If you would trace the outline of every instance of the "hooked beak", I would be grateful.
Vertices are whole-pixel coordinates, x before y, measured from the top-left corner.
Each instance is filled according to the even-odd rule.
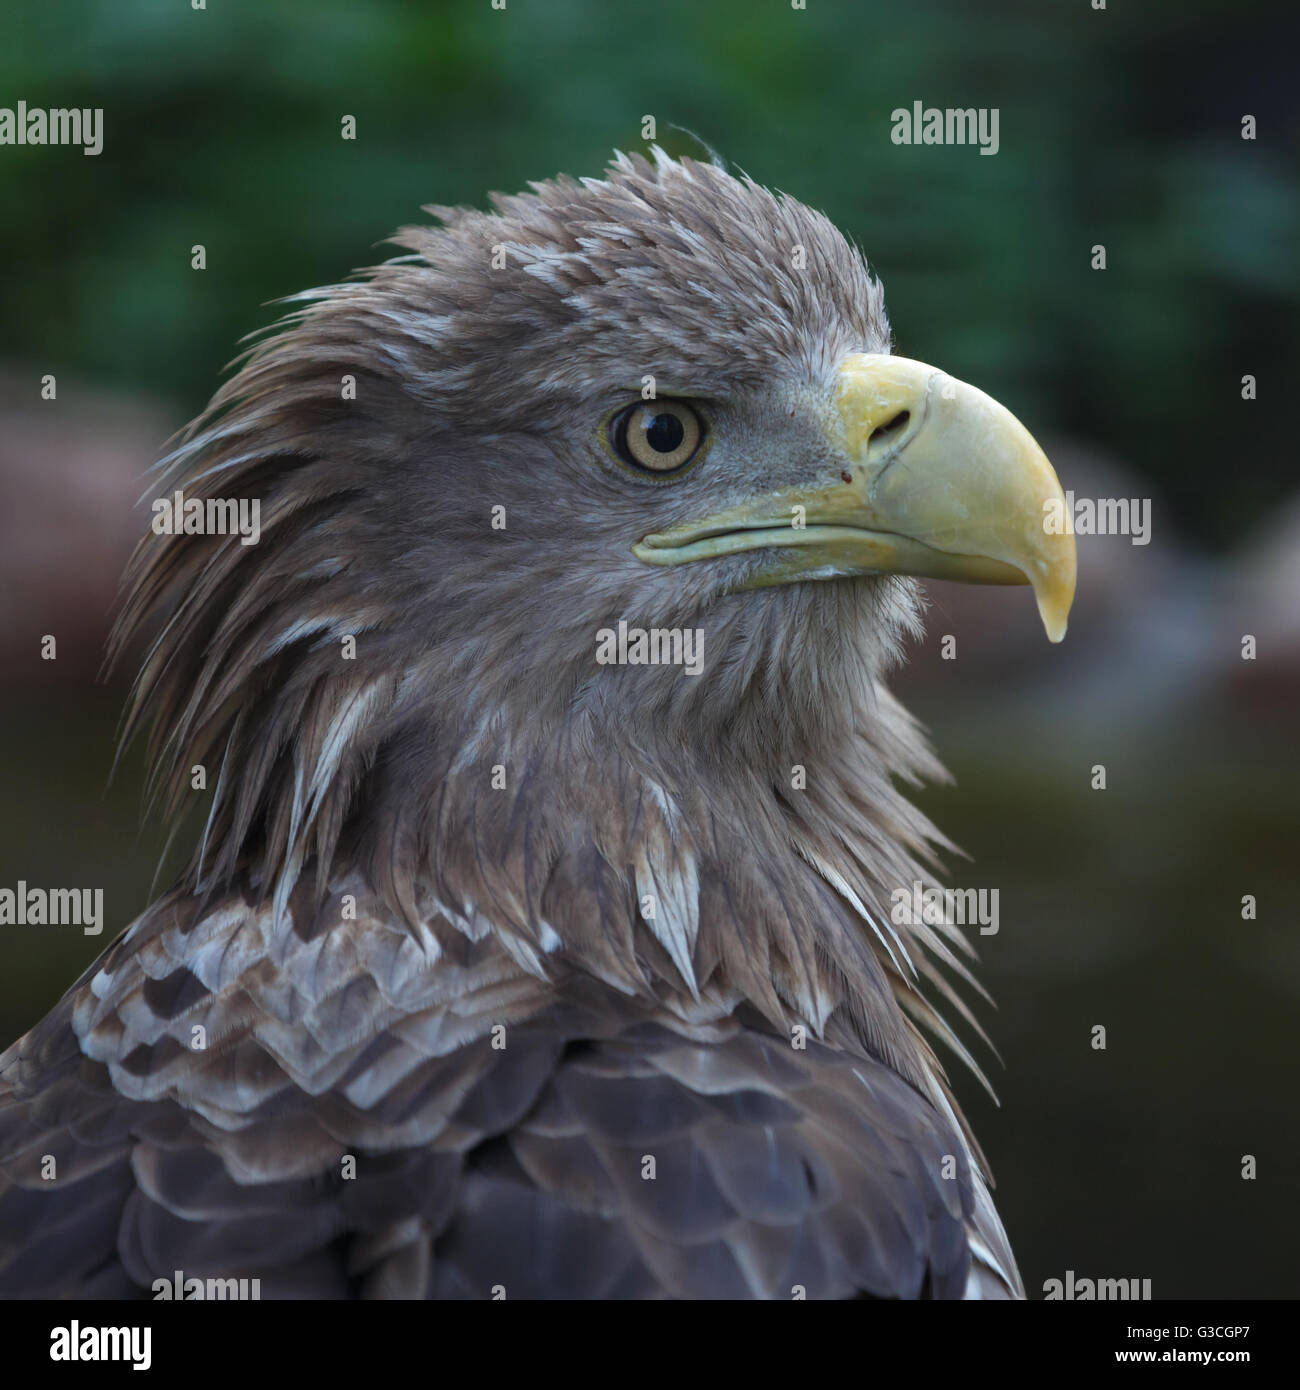
[[[1012,414],[986,394],[923,363],[890,355],[856,354],[845,359],[838,372],[826,428],[832,456],[828,472],[836,481],[769,493],[703,519],[644,537],[632,550],[647,564],[673,565],[747,551],[770,550],[770,561],[739,587],[748,589],[809,580],[871,574],[900,574],[990,584],[1031,584],[1048,638],[1057,643],[1064,637],[1076,579],[1075,545],[1059,481],[1038,444]]]

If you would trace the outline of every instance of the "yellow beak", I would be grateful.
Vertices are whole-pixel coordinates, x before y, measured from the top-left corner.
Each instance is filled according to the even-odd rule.
[[[742,588],[863,574],[902,574],[993,584],[1031,584],[1049,640],[1062,640],[1075,588],[1076,561],[1073,531],[1060,524],[1066,502],[1054,471],[1032,436],[1009,411],[984,393],[925,364],[887,355],[855,354],[841,364],[825,424],[831,456],[826,485],[777,491],[699,521],[647,536],[632,549],[647,563],[670,565],[745,551],[768,550],[771,555]]]

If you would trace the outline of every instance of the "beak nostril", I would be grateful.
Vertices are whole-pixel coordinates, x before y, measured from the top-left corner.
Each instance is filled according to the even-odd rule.
[[[910,413],[906,410],[902,410],[889,420],[872,431],[868,441],[869,448],[885,441],[901,432],[906,426],[910,418]]]

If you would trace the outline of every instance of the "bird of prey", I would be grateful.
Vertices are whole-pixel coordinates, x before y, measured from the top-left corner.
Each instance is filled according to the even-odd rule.
[[[657,151],[615,158],[600,179],[557,178],[478,210],[429,207],[439,224],[399,232],[400,255],[341,284],[311,291],[256,345],[159,467],[184,504],[259,500],[257,541],[216,525],[145,537],[132,560],[114,649],[145,644],[124,735],[148,724],[156,788],[168,815],[179,819],[208,771],[210,804],[189,866],[0,1061],[0,1294],[148,1298],[157,1281],[257,1278],[262,1298],[955,1298],[1023,1295],[985,1169],[932,1045],[939,1037],[970,1059],[939,1009],[964,1016],[965,936],[943,915],[899,920],[897,890],[932,881],[943,839],[899,789],[943,770],[884,679],[920,620],[916,576],[1031,585],[1050,638],[1063,636],[1075,575],[1073,538],[1043,524],[1062,491],[1040,448],[1007,410],[970,385],[892,351],[880,284],[826,217],[722,168]]]

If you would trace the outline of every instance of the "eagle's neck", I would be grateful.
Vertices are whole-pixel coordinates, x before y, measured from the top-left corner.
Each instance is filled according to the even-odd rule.
[[[561,962],[687,1019],[718,1017],[748,1004],[784,1033],[796,1028],[856,1041],[920,1085],[932,1085],[931,1056],[909,1019],[929,1012],[914,985],[931,970],[926,951],[949,954],[933,931],[891,921],[894,891],[927,877],[921,864],[936,833],[895,788],[890,774],[935,770],[909,716],[881,689],[872,712],[876,738],[849,735],[833,750],[788,746],[744,762],[720,744],[709,753],[670,740],[621,740],[581,715],[558,725],[546,742],[514,742],[490,721],[456,729],[432,767],[423,798],[397,779],[360,820],[368,829],[348,855],[396,910],[415,923],[433,912],[448,916],[473,936],[493,931],[522,966],[543,976]],[[419,818],[401,811],[422,804]]]

